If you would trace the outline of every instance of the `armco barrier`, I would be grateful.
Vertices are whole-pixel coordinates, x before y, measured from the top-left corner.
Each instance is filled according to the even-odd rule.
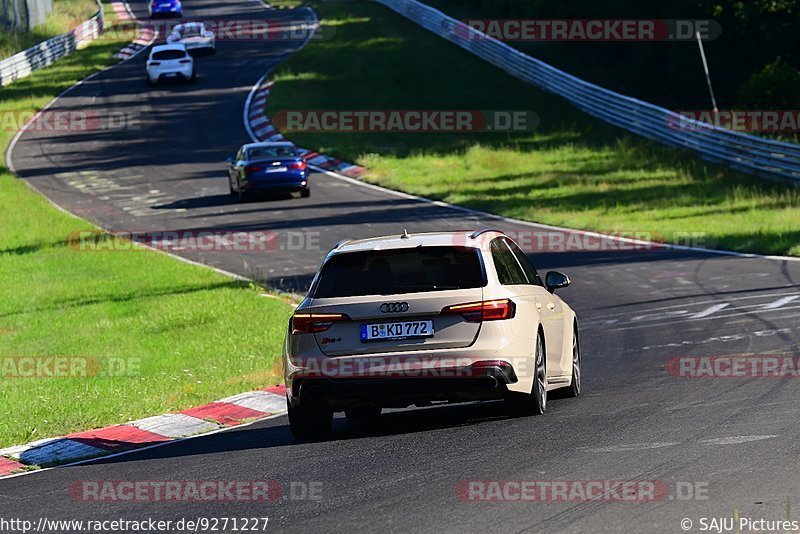
[[[583,111],[599,119],[634,133],[670,146],[691,150],[709,161],[726,164],[735,169],[773,179],[791,180],[800,185],[800,145],[763,138],[714,126],[696,121],[664,108],[605,89],[559,70],[471,27],[433,8],[415,0],[375,0],[429,30],[516,77],[562,97]]]
[[[51,65],[54,61],[70,54],[82,45],[97,38],[102,31],[104,23],[103,8],[99,1],[97,2],[99,10],[92,18],[84,22],[69,32],[49,39],[31,48],[0,61],[0,86],[5,86],[17,80],[28,76],[34,71]]]

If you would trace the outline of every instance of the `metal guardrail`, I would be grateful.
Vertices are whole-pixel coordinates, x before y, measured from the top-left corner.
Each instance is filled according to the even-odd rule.
[[[54,37],[40,43],[33,47],[0,61],[0,86],[5,86],[17,80],[28,76],[34,71],[48,66],[57,60],[72,53],[86,43],[97,38],[102,31],[104,26],[103,7],[99,0],[97,0],[98,12],[90,19],[84,22],[69,32]]]
[[[800,145],[755,136],[723,128],[689,118],[664,108],[611,91],[566,73],[479,31],[417,0],[374,0],[516,77],[562,97],[589,115],[642,136],[670,146],[691,150],[707,160],[717,163],[723,163],[738,170],[768,178],[790,180],[800,184]]]

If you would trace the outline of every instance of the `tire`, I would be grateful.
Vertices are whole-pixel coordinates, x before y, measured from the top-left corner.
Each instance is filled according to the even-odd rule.
[[[193,83],[197,81],[197,74],[195,70],[193,69],[190,79],[189,78],[190,83]]]
[[[364,428],[374,425],[379,420],[382,410],[380,407],[367,406],[345,410],[346,417],[351,424],[357,427]]]
[[[301,405],[293,408],[291,404],[287,402],[288,406],[288,415],[291,431],[295,438],[302,440],[314,440],[323,439],[329,435],[332,427],[333,415],[333,411],[326,409]]]
[[[570,386],[564,389],[565,396],[572,398],[580,396],[581,392],[581,370],[582,358],[580,348],[579,335],[578,337],[577,325],[575,325],[573,335],[573,348],[572,371],[572,380]]]
[[[535,364],[535,375],[530,393],[510,392],[505,401],[507,410],[510,416],[515,417],[524,417],[543,414],[546,410],[547,398],[546,357],[541,330],[537,335],[534,360]]]
[[[156,85],[156,83],[152,81],[150,77],[148,76],[146,76],[146,84],[148,87],[152,87]]]
[[[238,198],[238,194],[233,188],[230,178],[228,178],[229,189],[229,193],[231,197],[236,198]]]
[[[308,198],[311,196],[311,192],[310,189],[304,189],[302,190],[301,191],[301,198]]]
[[[243,202],[245,201],[247,197],[246,193],[242,190],[241,186],[242,185],[238,183],[238,178],[237,180],[237,190],[233,190],[232,186],[230,186],[231,188],[231,194],[235,197],[238,202]]]

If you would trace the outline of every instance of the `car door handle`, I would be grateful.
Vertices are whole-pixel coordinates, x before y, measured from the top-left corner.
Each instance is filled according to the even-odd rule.
[[[552,311],[556,308],[555,307],[554,302],[553,304],[552,302],[547,304],[548,309]]]
[[[540,302],[536,302],[536,306],[537,310],[541,310],[542,308],[542,304]]]

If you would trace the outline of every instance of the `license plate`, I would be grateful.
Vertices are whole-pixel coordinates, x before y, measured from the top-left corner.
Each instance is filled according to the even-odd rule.
[[[266,169],[267,174],[268,173],[273,172],[285,172],[287,171],[287,167],[283,166],[279,167],[270,167]]]
[[[414,338],[432,337],[434,333],[432,320],[424,320],[422,321],[410,321],[386,323],[366,324],[361,324],[361,341],[364,342],[384,340],[396,340]]]

